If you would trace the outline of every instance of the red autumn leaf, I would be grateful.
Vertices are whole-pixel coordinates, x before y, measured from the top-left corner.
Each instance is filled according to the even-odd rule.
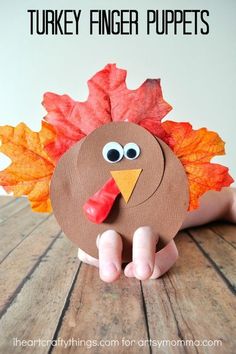
[[[224,154],[224,143],[217,133],[209,131],[205,128],[202,128],[198,130],[193,130],[191,124],[187,123],[178,123],[170,121],[166,121],[161,125],[171,137],[173,142],[172,148],[177,157],[180,159],[184,167],[188,178],[190,191],[190,199],[189,210],[195,210],[199,205],[199,199],[206,191],[213,190],[219,191],[223,187],[229,186],[234,181],[228,172],[228,168],[218,164],[210,163],[210,160],[215,156]]]
[[[162,127],[162,123],[159,123],[161,122],[150,119],[144,119],[138,124],[147,130],[155,136],[161,139],[168,145],[171,147],[173,146],[174,142],[170,134],[166,132],[166,130]]]
[[[127,121],[136,123],[150,128],[150,120],[155,121],[155,130],[162,134],[168,140],[168,135],[161,127],[160,123],[162,119],[172,108],[163,98],[159,79],[147,79],[137,90],[129,90],[126,85],[126,70],[118,69],[115,64],[108,64],[105,68],[97,73],[88,81],[89,93],[87,101],[83,102],[75,101],[66,95],[59,95],[52,93],[45,93],[44,97],[43,104],[47,112],[45,119],[53,126],[57,134],[57,139],[52,144],[45,146],[48,152],[53,158],[58,158],[71,146],[83,137],[104,124],[114,121]]]

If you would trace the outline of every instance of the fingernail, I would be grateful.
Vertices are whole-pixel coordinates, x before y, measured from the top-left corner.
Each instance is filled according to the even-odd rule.
[[[150,266],[146,263],[142,263],[144,264],[137,264],[135,267],[135,273],[137,276],[138,277],[143,278],[147,277],[151,274],[151,270]]]

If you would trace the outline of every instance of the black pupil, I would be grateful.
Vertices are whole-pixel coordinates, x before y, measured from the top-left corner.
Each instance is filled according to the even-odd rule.
[[[114,149],[110,149],[107,153],[107,157],[109,161],[115,162],[115,161],[119,160],[120,156],[120,154],[118,150]]]
[[[136,150],[132,148],[131,148],[127,150],[127,154],[126,152],[128,158],[135,158],[137,153],[136,154]]]

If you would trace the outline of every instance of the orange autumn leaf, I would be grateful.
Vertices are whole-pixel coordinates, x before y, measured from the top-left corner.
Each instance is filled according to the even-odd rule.
[[[48,124],[43,121],[41,130],[38,132],[34,132],[23,123],[21,123],[15,127],[7,126],[0,127],[0,143],[1,141],[0,151],[9,157],[13,162],[4,170],[0,172],[0,185],[8,192],[13,192],[14,196],[27,196],[31,204],[32,210],[39,212],[52,212],[51,204],[49,196],[49,184],[55,167],[54,163],[49,157],[44,149],[44,144],[51,142],[54,139],[55,135],[53,128]]]
[[[228,172],[228,168],[218,164],[210,163],[210,160],[215,156],[225,154],[224,143],[217,133],[209,131],[205,128],[202,128],[198,130],[193,130],[191,124],[187,123],[178,123],[170,121],[165,121],[162,125],[164,129],[172,138],[172,148],[177,157],[180,159],[184,167],[189,181],[190,199],[189,210],[195,210],[199,205],[199,198],[206,192],[210,190],[220,191],[222,187],[228,186],[234,181]]]

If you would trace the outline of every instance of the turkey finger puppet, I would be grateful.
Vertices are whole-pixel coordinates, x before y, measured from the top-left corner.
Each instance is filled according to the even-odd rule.
[[[212,157],[224,154],[224,143],[217,134],[204,128],[193,130],[190,124],[162,120],[172,108],[163,98],[159,79],[147,79],[137,90],[129,90],[126,85],[126,71],[117,68],[115,64],[109,64],[88,81],[89,95],[86,102],[76,102],[67,95],[60,95],[45,92],[43,104],[48,113],[43,121],[41,132],[32,132],[23,122],[15,127],[5,126],[0,128],[1,151],[12,159],[11,165],[0,173],[0,183],[7,192],[13,192],[15,196],[25,195],[29,198],[33,211],[50,212],[52,207],[56,218],[66,236],[84,251],[94,257],[98,257],[96,242],[97,235],[109,229],[113,229],[121,235],[123,242],[122,262],[130,262],[132,255],[132,240],[135,230],[142,226],[150,226],[160,239],[156,249],[162,248],[175,236],[184,221],[187,212],[196,209],[199,205],[199,197],[209,190],[219,191],[222,187],[229,186],[233,181],[226,167],[210,162]]]

